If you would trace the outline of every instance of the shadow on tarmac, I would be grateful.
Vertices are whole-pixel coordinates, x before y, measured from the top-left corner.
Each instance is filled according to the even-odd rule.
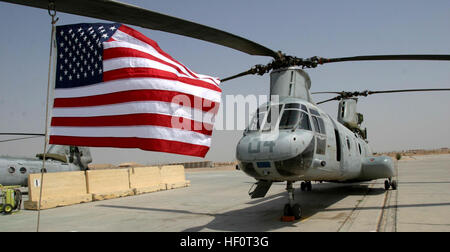
[[[260,232],[276,230],[285,227],[293,226],[298,222],[281,222],[280,220],[284,206],[287,202],[287,193],[278,193],[259,199],[249,201],[245,204],[250,206],[235,210],[219,213],[213,213],[198,211],[194,211],[175,209],[169,209],[147,208],[127,206],[109,205],[98,205],[102,207],[150,211],[196,215],[211,216],[215,218],[207,224],[194,227],[183,230],[185,232],[196,232],[205,230],[248,232]],[[369,188],[369,183],[361,184],[344,184],[325,183],[321,184],[314,184],[312,192],[303,192],[298,189],[295,192],[295,202],[302,206],[302,220],[309,218],[319,212],[328,211],[327,208],[346,197],[352,195],[379,195],[385,192],[384,188]],[[331,219],[338,218],[340,214],[337,216],[332,216]]]

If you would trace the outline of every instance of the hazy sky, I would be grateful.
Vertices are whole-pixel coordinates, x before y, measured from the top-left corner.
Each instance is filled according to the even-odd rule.
[[[281,1],[235,1],[193,0],[189,1],[173,0],[153,0],[149,1],[123,1],[145,8],[210,26],[242,36],[275,50],[280,50],[288,54],[306,58],[311,56],[334,57],[379,54],[450,54],[450,0],[418,1],[414,0],[394,1]],[[0,115],[0,132],[43,132],[44,127],[50,28],[50,18],[47,11],[0,2]],[[442,93],[419,93],[376,95],[359,99],[359,112],[364,114],[365,125],[368,129],[368,137],[374,151],[383,151],[422,148],[437,148],[450,146],[450,92]],[[308,70],[312,83],[311,91],[351,91],[416,88],[450,88],[450,62],[412,61],[336,63]],[[159,43],[162,49],[198,73],[216,76],[223,78],[246,70],[253,65],[268,63],[271,59],[267,57],[252,56],[210,43],[176,35],[133,27]],[[189,161],[202,159],[169,154],[128,149],[93,148],[94,163],[117,163],[129,161],[144,163]],[[235,146],[241,135],[242,131],[214,131],[212,147],[205,159],[211,160],[230,161],[235,160]],[[222,84],[223,94],[264,95],[269,93],[269,75],[244,77]],[[0,154],[30,156],[42,150],[43,138],[0,144]],[[84,17],[58,13],[59,25],[75,23],[101,21]],[[323,105],[324,110],[336,117],[337,103],[332,102]],[[317,101],[327,99],[331,96],[313,96]]]

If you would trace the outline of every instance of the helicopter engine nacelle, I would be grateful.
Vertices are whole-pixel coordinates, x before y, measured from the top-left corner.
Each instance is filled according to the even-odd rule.
[[[280,100],[283,98],[288,97],[300,98],[300,99],[312,102],[311,96],[310,92],[311,82],[310,78],[306,72],[302,70],[298,67],[290,67],[288,68],[280,69],[272,71],[270,75],[270,96],[278,95]]]
[[[363,119],[362,114],[357,113],[357,99],[355,98],[351,98],[347,99],[343,99],[339,102],[338,113],[338,118],[337,118],[339,122],[345,125],[356,128],[357,127],[362,123]]]

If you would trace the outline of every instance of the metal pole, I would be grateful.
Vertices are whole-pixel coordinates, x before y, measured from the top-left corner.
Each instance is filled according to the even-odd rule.
[[[56,10],[54,2],[55,1],[49,0],[48,12],[52,19],[51,25],[52,25],[51,33],[49,61],[48,76],[47,96],[46,103],[46,107],[45,130],[45,135],[43,155],[43,162],[41,172],[40,195],[39,194],[38,212],[37,227],[36,232],[39,232],[40,224],[40,213],[42,200],[42,196],[44,183],[44,173],[46,172],[45,168],[46,156],[48,141],[48,122],[50,91],[51,83],[52,61],[53,44],[55,31],[55,25],[59,18],[55,18],[56,14]]]

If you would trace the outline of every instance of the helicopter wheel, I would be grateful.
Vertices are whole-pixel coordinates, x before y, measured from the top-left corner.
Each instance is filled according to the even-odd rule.
[[[312,192],[312,185],[311,181],[307,181],[309,182],[306,182],[306,190],[310,192],[311,190]]]
[[[284,216],[292,216],[296,219],[294,220],[299,220],[301,217],[302,213],[301,206],[298,204],[294,204],[292,207],[290,204],[286,204],[284,207]]]
[[[293,214],[292,208],[291,208],[290,204],[285,204],[284,209],[284,216],[292,216]]]
[[[288,193],[288,195],[289,203],[285,204],[284,209],[284,213],[283,217],[294,217],[295,220],[299,220],[301,217],[302,212],[299,204],[294,204],[294,193],[293,182],[289,181],[288,180],[286,189]],[[301,185],[302,190],[303,190],[307,189],[308,185],[307,181],[306,183],[302,182]]]
[[[385,185],[385,190],[389,190],[389,189],[391,185],[389,181],[387,180],[386,179],[384,183]]]
[[[291,209],[292,213],[292,215],[296,218],[294,219],[299,220],[301,217],[302,213],[301,206],[298,204],[294,204]]]
[[[391,184],[390,184],[392,188],[392,190],[396,190],[398,186],[398,184],[396,180],[392,180]]]

